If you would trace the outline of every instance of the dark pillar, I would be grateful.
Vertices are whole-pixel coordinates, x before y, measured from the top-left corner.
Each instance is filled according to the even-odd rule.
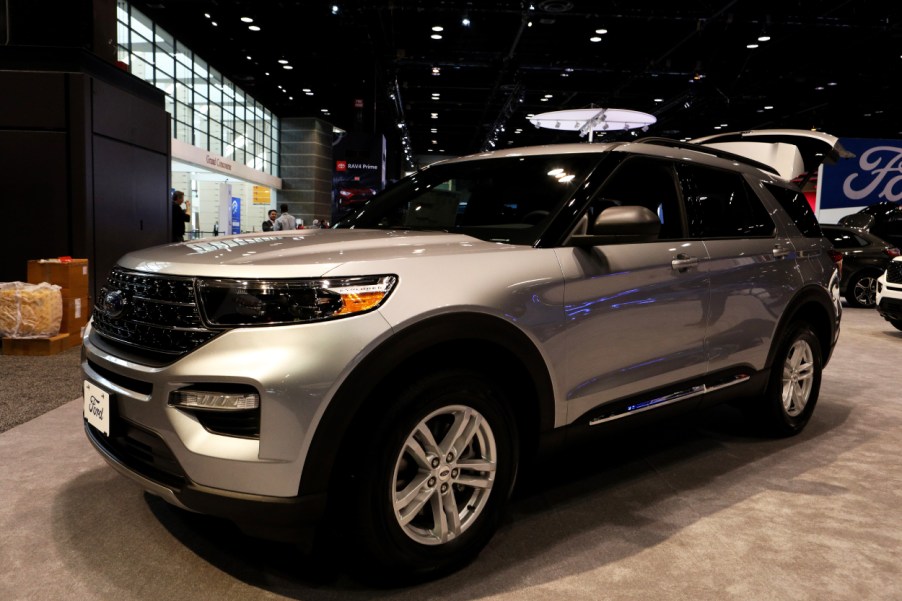
[[[331,218],[332,172],[332,126],[324,121],[313,118],[282,118],[280,122],[280,176],[282,180],[282,188],[277,195],[279,205],[286,202],[292,215],[303,218],[306,225],[310,225],[314,218]]]

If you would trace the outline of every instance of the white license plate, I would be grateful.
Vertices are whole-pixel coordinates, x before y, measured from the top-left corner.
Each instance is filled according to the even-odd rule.
[[[83,414],[88,423],[108,436],[110,435],[110,394],[88,381],[84,381],[84,397]]]

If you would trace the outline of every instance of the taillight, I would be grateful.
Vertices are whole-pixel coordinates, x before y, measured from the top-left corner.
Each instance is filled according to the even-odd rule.
[[[892,258],[900,256],[900,249],[896,247],[887,247],[889,248],[885,248],[883,252],[889,256],[891,258]]]
[[[831,259],[836,266],[840,275],[842,274],[843,256],[840,252],[834,249],[830,249],[829,254]]]

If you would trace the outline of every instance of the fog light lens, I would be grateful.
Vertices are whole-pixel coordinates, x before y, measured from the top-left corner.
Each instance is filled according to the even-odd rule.
[[[196,409],[202,409],[222,411],[257,409],[260,405],[258,394],[250,393],[229,393],[209,391],[188,390],[174,392],[171,399],[171,404],[178,407]]]

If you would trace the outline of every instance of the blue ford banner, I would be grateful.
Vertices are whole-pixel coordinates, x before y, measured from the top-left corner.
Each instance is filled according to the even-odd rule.
[[[835,165],[825,165],[822,172],[822,180],[820,184],[820,210],[860,208],[881,201],[897,201],[902,199],[902,140],[846,138],[842,138],[840,142],[844,148],[855,154],[855,158],[839,160]]]
[[[231,234],[240,234],[240,215],[241,199],[238,197],[231,197]]]

